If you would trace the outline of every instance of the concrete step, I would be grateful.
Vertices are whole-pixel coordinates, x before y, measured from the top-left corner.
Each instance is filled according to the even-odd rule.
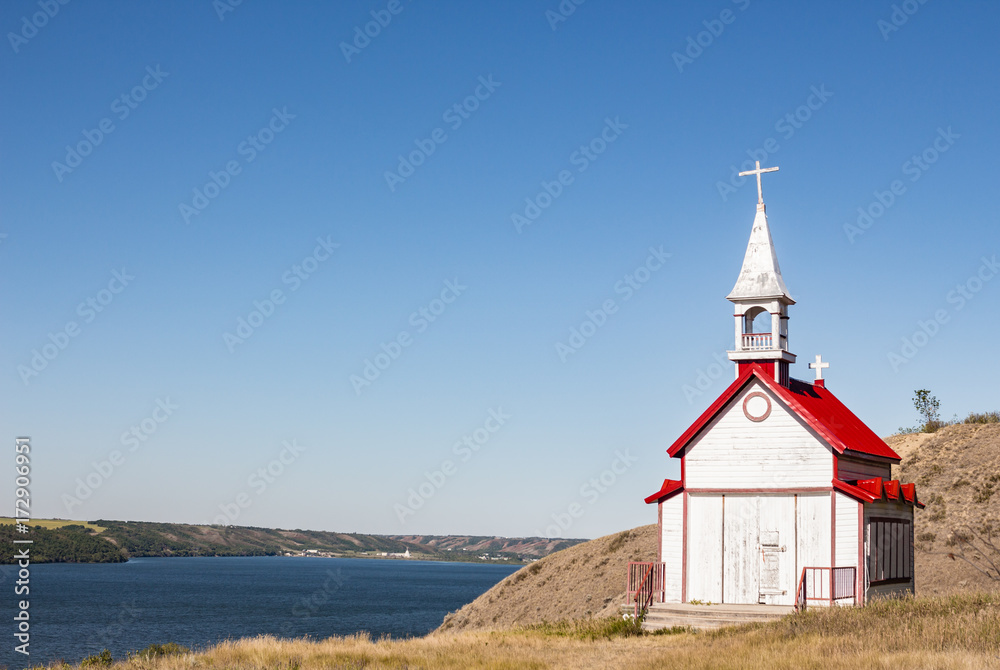
[[[728,626],[737,626],[749,623],[743,620],[728,620],[719,618],[709,619],[705,619],[690,617],[679,617],[677,618],[665,617],[664,618],[650,619],[648,618],[642,622],[642,629],[646,631],[653,631],[666,628],[689,628],[697,630],[712,630]]]
[[[678,626],[685,626],[701,630],[714,629],[720,627],[775,620],[793,612],[794,608],[790,606],[756,605],[694,605],[675,603],[655,603],[649,610],[643,623],[643,630],[653,630]]]

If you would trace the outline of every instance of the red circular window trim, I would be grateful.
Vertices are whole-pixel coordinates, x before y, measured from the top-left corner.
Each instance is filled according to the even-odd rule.
[[[756,422],[761,422],[767,419],[771,413],[772,407],[769,397],[765,394],[759,391],[748,394],[745,398],[742,406],[744,415],[750,420]],[[756,397],[760,397],[764,399],[767,407],[766,411],[761,416],[755,416],[751,415],[747,408],[748,401]]]

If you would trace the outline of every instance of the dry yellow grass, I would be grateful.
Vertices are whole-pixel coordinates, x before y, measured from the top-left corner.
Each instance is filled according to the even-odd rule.
[[[1000,597],[968,594],[946,598],[926,598],[876,602],[864,608],[819,609],[770,623],[724,629],[714,632],[632,637],[608,636],[609,627],[601,621],[504,631],[444,633],[408,640],[373,640],[364,634],[315,642],[267,637],[227,642],[200,653],[115,663],[122,670],[188,670],[192,668],[250,670],[269,668],[441,669],[610,668],[717,668],[727,670],[902,668],[978,669],[1000,667]]]
[[[81,525],[88,529],[99,533],[104,531],[104,528],[85,521],[79,521],[55,519],[31,519],[29,525],[33,527],[38,526],[48,529],[58,528],[70,525]],[[8,517],[0,517],[0,524],[11,524],[15,523],[15,519]],[[17,522],[24,521],[19,519]]]

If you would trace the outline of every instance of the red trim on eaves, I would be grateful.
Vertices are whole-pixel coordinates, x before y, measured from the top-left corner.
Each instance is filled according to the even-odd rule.
[[[645,498],[646,504],[661,503],[683,490],[682,482],[675,480],[665,479],[661,488],[659,491]]]
[[[832,483],[834,488],[854,499],[864,503],[871,503],[881,498],[881,495],[876,496],[866,489],[860,486],[861,482],[858,482],[858,486],[852,485],[842,481],[834,479]]]
[[[897,480],[891,480],[885,481],[880,478],[874,478],[865,480],[860,480],[854,485],[836,479],[832,482],[834,488],[859,501],[865,503],[884,501],[902,502],[922,509],[926,506],[916,499],[915,484],[902,484]]]
[[[881,499],[882,495],[882,488],[883,478],[870,478],[872,479],[858,480],[857,483],[857,487],[865,491],[872,496],[873,500]]]

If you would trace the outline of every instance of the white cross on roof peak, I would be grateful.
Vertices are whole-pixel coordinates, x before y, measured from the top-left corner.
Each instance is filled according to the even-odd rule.
[[[816,381],[823,381],[822,370],[830,367],[829,362],[823,362],[820,355],[815,355],[815,363],[809,363],[809,369],[815,369],[816,373]]]
[[[760,167],[760,161],[755,161],[756,165],[756,169],[742,172],[739,173],[739,176],[743,176],[756,175],[758,195],[758,205],[763,204],[761,181],[761,174],[765,173],[778,171],[779,167],[763,168]]]

